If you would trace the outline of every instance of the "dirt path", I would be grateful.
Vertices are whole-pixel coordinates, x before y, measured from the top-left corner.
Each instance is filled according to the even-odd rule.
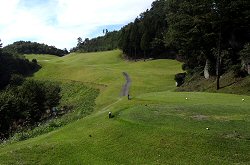
[[[131,82],[132,82],[130,77],[129,76],[126,72],[123,72],[123,74],[126,80],[126,82],[123,86],[122,90],[122,94],[120,95],[124,96],[128,96],[129,92],[129,88],[131,84]]]

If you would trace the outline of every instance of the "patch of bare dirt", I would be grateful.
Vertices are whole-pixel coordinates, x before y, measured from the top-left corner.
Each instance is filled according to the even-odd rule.
[[[197,115],[190,117],[196,120],[208,120],[209,118],[209,116],[203,115]]]

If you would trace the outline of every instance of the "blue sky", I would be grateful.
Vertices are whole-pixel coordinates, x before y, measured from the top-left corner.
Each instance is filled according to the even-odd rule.
[[[102,29],[108,29],[109,31],[118,30],[123,26],[132,21],[142,12],[149,8],[154,0],[74,0],[6,0],[1,2],[0,9],[1,14],[0,21],[0,38],[2,41],[4,46],[20,40],[29,41],[33,41],[55,46],[59,48],[66,48],[68,49],[74,47],[77,43],[77,37],[88,38],[93,38],[102,35]]]

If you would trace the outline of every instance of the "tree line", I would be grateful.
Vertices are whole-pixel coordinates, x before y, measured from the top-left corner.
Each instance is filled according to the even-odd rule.
[[[37,71],[40,67],[34,59],[33,62],[28,62],[30,61],[21,56],[15,55],[5,51],[1,48],[2,44],[1,44],[0,44],[0,85],[0,90],[7,86],[10,82],[11,81],[12,75],[20,75],[25,76],[30,75]],[[0,43],[1,43],[1,41],[0,39]]]
[[[3,48],[3,51],[8,53],[15,54],[47,54],[59,56],[63,56],[67,54],[68,54],[68,52],[66,48],[63,50],[59,49],[54,46],[49,46],[45,44],[41,44],[36,42],[24,41],[17,41],[12,44],[8,45]]]
[[[120,35],[121,32],[119,31],[108,32],[107,28],[104,36],[100,36],[96,38],[91,39],[87,38],[83,40],[80,36],[77,40],[77,46],[71,49],[70,52],[89,52],[106,51],[116,49],[118,48],[118,42]]]

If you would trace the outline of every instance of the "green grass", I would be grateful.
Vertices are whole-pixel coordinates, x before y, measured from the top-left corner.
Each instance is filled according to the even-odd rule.
[[[79,54],[73,54],[61,58],[49,56],[50,61],[42,61],[43,68],[34,75],[34,79],[41,79],[65,82],[78,81],[86,85],[100,89],[100,94],[96,101],[95,111],[86,117],[47,134],[21,142],[2,146],[0,150],[0,164],[227,164],[250,164],[250,96],[213,93],[183,92],[175,92],[174,74],[180,72],[181,64],[172,60],[160,60],[133,62],[123,61],[120,57],[121,51],[110,51],[110,52]],[[131,76],[132,82],[131,94],[133,98],[129,101],[119,96],[122,85],[125,81],[122,75],[123,70]],[[114,118],[108,119],[108,111],[113,111]],[[30,60],[35,57],[39,60],[40,56],[29,56]],[[69,99],[73,93],[67,91]],[[78,100],[74,104],[79,104]]]

